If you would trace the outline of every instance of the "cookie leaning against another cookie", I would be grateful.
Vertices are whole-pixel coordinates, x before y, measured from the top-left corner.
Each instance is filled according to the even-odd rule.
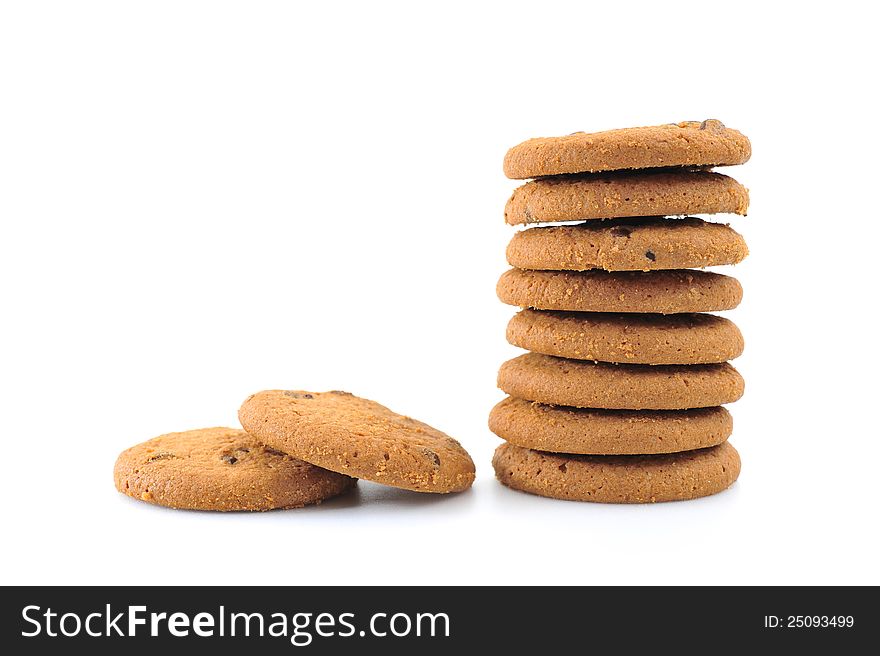
[[[617,129],[594,133],[575,133],[566,136],[530,139],[510,149],[504,159],[504,173],[508,178],[523,179],[563,174],[666,167],[705,167],[742,164],[750,158],[751,146],[747,137],[714,119],[702,121],[687,121],[675,124]]]
[[[342,493],[355,486],[355,479],[308,464],[283,452],[266,446],[243,430],[217,427],[163,435],[128,449],[118,456],[114,469],[114,479],[117,489],[128,496],[155,504],[180,509],[223,511],[261,511],[273,509],[302,507]]]
[[[517,232],[509,243],[506,253],[508,262],[519,269],[585,271],[592,269],[601,269],[609,271],[639,271],[683,269],[735,264],[747,257],[748,249],[743,237],[729,226],[690,217],[680,219],[654,217],[642,219],[636,218],[586,222],[582,224],[531,228]]]
[[[547,310],[594,312],[642,312],[666,314],[689,312],[711,312],[733,309],[741,302],[743,288],[735,278],[705,271],[683,270],[669,270],[645,272],[609,272],[596,270],[580,272],[510,269],[501,276],[496,287],[497,295],[502,302],[520,307]]]
[[[719,173],[700,170],[649,171],[553,177],[530,181],[513,192],[505,207],[505,221],[512,225],[536,223],[648,216],[731,213],[746,215],[749,202],[748,190],[734,179]]]
[[[541,404],[511,397],[507,397],[492,409],[489,419],[489,429],[504,440],[521,447],[552,452],[601,455],[657,454],[692,450],[716,445],[725,441],[732,433],[733,423],[730,413],[723,407],[683,410],[615,410],[585,409]]]
[[[634,456],[593,456],[552,454],[526,449],[507,443],[500,445],[495,452],[493,463],[497,478],[505,485],[513,489],[556,499],[610,503],[649,503],[693,499],[718,493],[728,488],[738,478],[741,466],[739,454],[733,446],[726,442],[717,446],[674,454]]]
[[[247,398],[239,410],[239,418],[244,428],[273,447],[286,451],[308,462],[333,471],[391,486],[422,492],[444,493],[461,491],[471,486],[475,476],[475,467],[469,455],[458,442],[444,433],[412,418],[400,415],[377,403],[345,392],[314,392],[271,390],[257,393]]]
[[[586,408],[639,410],[672,410],[710,407],[735,402],[743,395],[744,381],[738,372],[730,364],[684,365],[646,365],[595,363],[568,359],[534,353],[528,353],[503,363],[498,374],[498,387],[511,396],[541,403]]]
[[[507,339],[511,344],[534,352],[567,358],[617,363],[652,364],[703,364],[724,362],[735,358],[742,354],[744,342],[741,332],[731,320],[709,314],[620,314],[547,311],[524,309],[511,319],[507,328]]]

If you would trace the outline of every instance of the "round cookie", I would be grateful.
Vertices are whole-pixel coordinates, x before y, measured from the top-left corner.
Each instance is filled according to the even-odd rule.
[[[292,457],[286,453],[266,446],[243,430],[219,427],[166,434],[137,445],[122,452],[115,463],[114,478],[117,489],[128,496],[155,504],[179,509],[223,511],[261,511],[273,509],[302,507],[345,492],[355,485],[356,479],[317,467]]]
[[[603,456],[553,454],[525,449],[506,442],[498,447],[493,458],[493,466],[500,482],[510,488],[529,493],[557,499],[606,503],[649,503],[692,499],[712,495],[727,489],[739,476],[741,465],[739,454],[727,441],[717,446],[693,451],[659,455]]]
[[[521,269],[586,271],[592,269],[601,269],[609,271],[640,271],[682,269],[735,264],[743,260],[748,254],[748,248],[742,236],[727,225],[708,222],[692,217],[678,219],[653,217],[645,219],[624,219],[590,222],[574,225],[529,228],[516,233],[507,247],[507,260],[513,266]]]
[[[239,411],[240,422],[247,430],[272,447],[283,450],[315,465],[337,472],[387,485],[420,492],[444,493],[461,491],[471,486],[475,476],[475,466],[469,455],[458,442],[444,433],[412,418],[400,415],[377,403],[341,391],[317,392],[271,390],[257,393],[246,399]]]
[[[730,364],[682,365],[644,365],[600,363],[566,359],[534,353],[528,353],[503,363],[498,374],[498,387],[511,396],[547,404],[589,408],[641,410],[672,410],[711,407],[733,402],[743,396],[744,380]]]
[[[594,133],[577,132],[566,136],[530,139],[510,149],[504,159],[504,173],[508,178],[523,179],[565,174],[666,167],[705,167],[742,164],[751,157],[751,146],[747,137],[714,119],[702,121],[687,121],[675,124],[618,129]]]
[[[646,171],[635,173],[615,173],[581,176],[562,176],[531,181],[515,190],[505,206],[505,221],[512,225],[536,223],[629,217],[729,213],[745,215],[749,204],[748,189],[733,179],[719,173],[700,170],[683,170],[679,171]]]
[[[507,340],[511,344],[534,352],[567,358],[617,363],[652,364],[704,364],[725,362],[741,355],[744,347],[742,334],[734,323],[727,319],[712,314],[625,314],[561,312],[524,309],[514,316],[507,325]]]
[[[730,413],[723,407],[682,410],[617,410],[583,409],[541,404],[511,397],[507,397],[493,408],[489,417],[489,427],[492,432],[509,442],[521,447],[551,452],[603,455],[651,454],[679,452],[714,446],[725,441],[732,433],[733,423]]]
[[[711,272],[688,270],[677,270],[642,272],[610,272],[595,270],[580,272],[510,269],[502,275],[497,284],[496,291],[501,302],[521,307],[548,310],[595,312],[623,312],[667,314],[722,311],[735,308],[742,300],[742,287],[735,278]]]

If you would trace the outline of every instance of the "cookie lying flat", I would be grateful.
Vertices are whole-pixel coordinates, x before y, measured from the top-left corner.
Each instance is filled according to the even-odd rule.
[[[574,225],[529,228],[516,233],[507,247],[507,260],[513,266],[521,269],[586,271],[592,269],[601,269],[609,271],[639,271],[681,269],[735,264],[747,257],[748,249],[742,236],[727,225],[707,222],[697,218],[667,219],[655,217],[646,219],[625,219],[590,222]]]
[[[239,417],[244,428],[273,447],[290,453],[308,462],[333,471],[391,486],[422,492],[446,493],[460,491],[470,487],[475,477],[475,468],[470,456],[458,442],[444,433],[416,420],[395,413],[380,404],[340,391],[320,393],[315,392],[274,390],[260,392],[249,397],[240,408]]]
[[[731,435],[733,424],[731,414],[723,407],[683,410],[643,410],[639,411],[583,409],[547,405],[509,397],[493,407],[489,419],[489,428],[496,435],[517,446],[551,452],[604,455],[647,454],[669,453],[704,448],[722,443]]]
[[[739,476],[741,464],[739,454],[733,446],[726,442],[717,446],[675,454],[635,456],[596,456],[552,454],[526,449],[507,443],[500,445],[494,454],[493,463],[497,478],[508,487],[529,493],[558,499],[607,503],[649,503],[693,499],[718,493],[728,488]]]
[[[574,359],[618,363],[661,364],[701,364],[725,362],[741,355],[744,347],[742,334],[733,322],[719,316],[708,314],[633,314],[581,313],[531,310],[526,308],[514,316],[507,325],[507,341],[513,345],[538,353]]]
[[[505,221],[511,225],[535,223],[630,217],[699,214],[733,213],[745,216],[749,203],[748,189],[733,179],[718,173],[700,170],[683,170],[679,171],[652,171],[545,178],[529,182],[514,191],[505,208]]]
[[[510,269],[502,275],[496,287],[497,295],[502,302],[520,307],[548,310],[595,312],[645,312],[665,314],[688,312],[710,312],[734,309],[742,300],[742,287],[735,278],[705,271],[679,270],[640,272],[609,272],[596,270],[580,272]]]
[[[742,164],[751,157],[750,141],[740,132],[726,127],[718,120],[710,119],[701,122],[687,121],[676,124],[618,129],[595,133],[575,133],[568,136],[530,139],[510,149],[504,158],[504,173],[508,178],[523,179],[553,175],[664,167],[705,167]]]
[[[743,396],[744,380],[730,364],[686,365],[642,365],[597,363],[566,359],[534,353],[528,353],[503,363],[499,371],[498,387],[511,396],[541,403],[585,408],[646,410],[669,410],[711,407],[733,402]]]
[[[114,478],[117,489],[128,496],[159,505],[180,509],[223,511],[252,511],[300,507],[343,493],[355,485],[355,479],[302,462],[281,451],[266,446],[244,431],[228,428],[209,428],[163,435],[128,449],[119,456],[114,467]]]

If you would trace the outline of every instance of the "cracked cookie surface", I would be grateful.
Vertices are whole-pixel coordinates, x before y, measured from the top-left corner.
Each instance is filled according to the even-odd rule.
[[[267,446],[243,430],[217,427],[162,435],[127,449],[118,457],[114,469],[114,479],[117,489],[128,496],[151,503],[178,509],[225,511],[257,511],[305,506],[342,493],[354,486],[356,479],[320,468],[300,460],[281,450]]]
[[[250,396],[240,408],[239,418],[244,428],[272,447],[284,450],[308,462],[333,471],[391,486],[422,492],[444,493],[462,491],[473,483],[475,472],[474,464],[467,452],[456,440],[429,425],[396,413],[378,403],[341,391],[319,392],[268,390]]]

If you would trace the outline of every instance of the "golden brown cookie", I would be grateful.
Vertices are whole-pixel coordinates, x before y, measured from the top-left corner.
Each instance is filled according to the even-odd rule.
[[[505,206],[505,221],[511,225],[610,218],[674,215],[731,213],[746,215],[749,203],[748,189],[733,179],[719,173],[701,170],[665,170],[554,177],[531,181],[515,190]]]
[[[580,272],[510,269],[501,276],[496,287],[497,295],[502,302],[520,307],[536,309],[593,312],[645,312],[665,314],[688,312],[711,312],[733,309],[741,302],[743,288],[735,278],[705,271],[677,270],[642,272],[609,272],[596,270]]]
[[[499,371],[498,387],[511,396],[547,404],[599,409],[666,410],[710,407],[734,402],[742,396],[744,389],[744,380],[730,364],[682,365],[645,365],[600,363],[580,361],[533,353],[528,353],[503,363]]]
[[[516,233],[507,248],[507,260],[513,266],[521,269],[586,271],[592,269],[601,269],[609,271],[640,271],[697,268],[738,263],[748,255],[748,249],[742,236],[727,225],[708,222],[692,217],[678,219],[653,217],[645,219],[623,219],[589,222],[573,225],[529,228]]]
[[[741,355],[744,345],[742,334],[734,323],[727,319],[711,314],[635,314],[583,313],[531,310],[526,308],[512,318],[507,327],[507,339],[511,344],[534,352],[574,359],[618,363],[657,364],[701,364],[725,362]]]
[[[739,476],[741,464],[738,452],[727,441],[720,445],[693,451],[659,455],[603,456],[553,454],[526,449],[507,443],[500,445],[495,452],[493,463],[498,480],[510,488],[534,494],[558,499],[607,503],[647,503],[693,499],[718,493],[728,488]]]
[[[333,471],[391,486],[422,492],[446,493],[464,490],[471,486],[475,476],[475,467],[469,455],[458,442],[444,433],[412,418],[397,414],[375,402],[337,391],[320,393],[316,392],[272,390],[260,392],[249,397],[240,408],[239,419],[246,429],[272,447],[283,450],[313,464]]]
[[[668,167],[705,167],[742,164],[750,158],[752,148],[749,141],[742,133],[724,126],[719,120],[709,119],[704,121],[687,121],[675,124],[618,129],[595,133],[578,132],[567,136],[530,139],[510,149],[504,158],[504,173],[508,178],[523,179],[563,174]]]
[[[730,413],[723,407],[682,410],[615,410],[585,409],[541,404],[511,397],[507,397],[492,409],[489,419],[489,427],[492,432],[509,442],[521,447],[552,452],[604,455],[646,454],[669,453],[708,447],[723,443],[732,433],[733,423]]]
[[[128,449],[118,456],[114,469],[114,478],[117,489],[128,496],[155,504],[180,509],[223,511],[260,511],[282,508],[294,508],[316,503],[347,491],[355,485],[356,479],[317,467],[297,459],[282,451],[268,447],[243,430],[217,427],[162,435]]]

